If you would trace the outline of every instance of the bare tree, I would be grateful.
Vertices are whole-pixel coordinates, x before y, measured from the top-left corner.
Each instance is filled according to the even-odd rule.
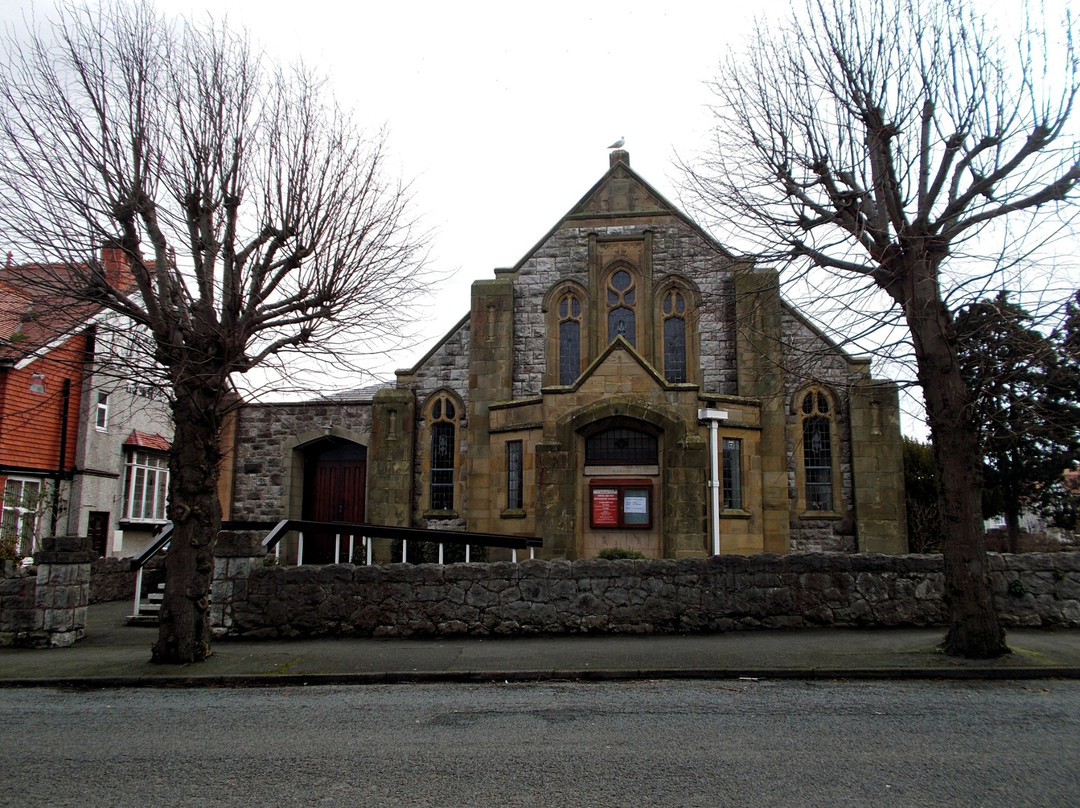
[[[768,257],[790,267],[807,266],[828,272],[834,285],[860,281],[882,290],[901,313],[910,336],[939,475],[950,627],[944,645],[949,654],[988,658],[1008,651],[991,595],[980,508],[980,456],[971,418],[971,395],[960,372],[953,315],[960,293],[981,291],[1005,265],[999,259],[966,276],[953,264],[994,226],[1002,244],[1040,224],[1073,214],[1063,204],[1080,179],[1077,143],[1066,130],[1079,86],[1069,20],[1059,48],[1047,48],[1047,37],[1025,22],[1010,48],[1001,44],[969,3],[961,0],[809,0],[786,26],[760,25],[744,54],[728,57],[712,87],[717,95],[715,142],[705,158],[687,171],[689,184],[702,204],[776,248]]]
[[[64,300],[87,300],[124,315],[151,335],[155,359],[167,377],[175,426],[171,457],[168,514],[175,527],[167,562],[166,596],[154,661],[194,661],[209,654],[208,601],[214,543],[222,515],[217,495],[220,425],[234,397],[231,379],[286,353],[344,345],[364,335],[391,333],[422,280],[424,242],[408,217],[406,189],[385,175],[383,135],[366,135],[310,70],[275,65],[253,49],[247,38],[220,25],[169,21],[146,4],[116,1],[93,7],[65,1],[51,24],[8,38],[0,85],[3,106],[0,228],[17,258],[50,260],[38,265],[34,282]]]

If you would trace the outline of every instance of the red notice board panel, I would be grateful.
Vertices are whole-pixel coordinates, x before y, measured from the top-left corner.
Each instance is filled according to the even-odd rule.
[[[591,492],[592,527],[619,527],[619,488],[594,487]]]

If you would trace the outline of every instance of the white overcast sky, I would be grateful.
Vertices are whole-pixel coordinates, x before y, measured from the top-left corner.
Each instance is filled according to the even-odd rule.
[[[722,52],[750,30],[753,11],[784,10],[787,0],[679,2],[408,2],[350,0],[231,0],[215,3],[198,0],[159,0],[156,7],[170,14],[226,16],[232,27],[246,29],[271,56],[286,62],[300,58],[327,74],[339,99],[356,110],[364,125],[388,127],[390,151],[401,175],[413,183],[416,208],[432,233],[432,265],[438,272],[455,272],[433,299],[423,330],[425,341],[387,362],[381,370],[409,365],[468,312],[470,283],[493,276],[493,268],[514,265],[608,169],[608,144],[624,135],[632,166],[672,201],[678,201],[673,157],[702,147],[708,135],[710,95],[705,83],[714,73]],[[24,9],[35,7],[38,17],[49,15],[51,1],[0,0],[3,22],[18,21]]]
[[[576,2],[394,2],[390,0],[226,0],[158,0],[157,8],[171,14],[224,16],[234,28],[244,28],[273,57],[286,62],[301,58],[327,75],[339,99],[372,128],[387,126],[392,157],[402,176],[413,183],[417,211],[433,234],[432,261],[435,271],[456,273],[433,297],[421,325],[423,341],[379,364],[379,372],[410,365],[468,311],[470,283],[492,276],[493,268],[514,265],[608,168],[608,144],[624,135],[633,168],[673,202],[679,202],[676,154],[688,157],[707,146],[710,121],[708,80],[716,75],[720,58],[750,34],[754,15],[777,19],[787,15],[790,0],[756,0]],[[0,0],[0,21],[11,23],[36,4],[19,0]],[[985,2],[981,10],[1016,11],[1020,0]],[[1049,17],[1068,6],[1067,0],[1047,0]],[[51,0],[36,3],[38,16],[49,15]]]

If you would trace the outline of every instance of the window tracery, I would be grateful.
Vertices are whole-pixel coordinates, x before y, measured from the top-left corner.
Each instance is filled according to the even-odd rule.
[[[631,346],[636,347],[637,287],[635,278],[627,269],[618,268],[608,276],[606,287],[606,296],[608,343],[622,335]]]

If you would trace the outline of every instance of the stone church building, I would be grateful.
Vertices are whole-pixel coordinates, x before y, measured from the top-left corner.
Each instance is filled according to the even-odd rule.
[[[906,552],[898,394],[894,383],[872,379],[869,359],[849,356],[780,297],[777,273],[727,251],[633,171],[626,151],[616,150],[606,173],[516,265],[472,284],[471,311],[413,367],[398,372],[396,383],[370,394],[298,404],[245,406],[238,417],[231,467],[232,519],[314,518],[538,536],[545,542],[539,558],[589,558],[607,546],[638,550],[650,558],[822,550]]]

